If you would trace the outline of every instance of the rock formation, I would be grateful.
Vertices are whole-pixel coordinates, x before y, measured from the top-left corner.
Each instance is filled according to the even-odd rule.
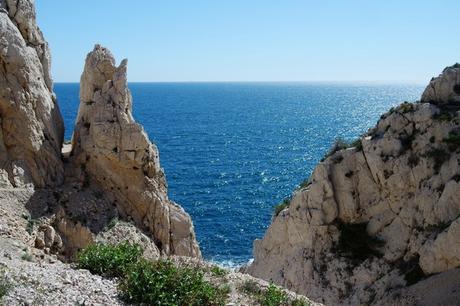
[[[48,46],[36,24],[34,7],[32,2],[15,0],[0,0],[0,187],[24,187],[33,185],[37,187],[56,186],[63,182],[64,172],[60,154],[64,130],[63,123],[55,97],[52,91],[52,81],[50,75],[50,55]]]
[[[137,225],[153,234],[157,246],[163,253],[199,257],[200,253],[195,237],[192,223],[188,214],[178,205],[168,199],[166,182],[163,171],[160,167],[158,150],[149,140],[142,127],[134,121],[132,114],[132,98],[127,86],[127,59],[123,60],[116,68],[114,57],[106,48],[96,45],[93,51],[88,54],[80,86],[80,105],[72,142],[71,160],[82,182],[87,180],[102,187],[106,193],[113,194],[120,214],[125,217],[132,217]]]
[[[423,94],[422,103],[404,103],[384,114],[373,129],[360,138],[356,146],[334,151],[314,169],[307,186],[295,191],[288,207],[275,216],[263,239],[254,242],[254,261],[248,269],[251,274],[277,283],[295,291],[331,305],[375,303],[394,289],[413,284],[434,274],[460,267],[460,111],[459,89],[460,83],[460,67],[455,65],[445,69],[440,76],[432,80]],[[454,274],[460,273],[458,268]]]
[[[97,240],[97,236],[115,218],[132,220],[143,233],[137,232],[131,223],[118,231],[140,236],[147,234],[152,239],[151,254],[172,254],[201,257],[190,216],[178,205],[168,199],[165,177],[159,163],[158,150],[149,140],[142,127],[134,121],[131,112],[131,96],[127,87],[126,72],[126,59],[116,68],[113,57],[108,50],[98,46],[88,56],[81,82],[81,102],[73,139],[72,156],[61,156],[64,126],[53,90],[50,74],[50,53],[46,42],[36,23],[34,3],[29,0],[0,0],[0,185],[5,191],[16,188],[15,194],[24,190],[22,195],[30,213],[28,218],[41,224],[28,234],[34,236],[34,246],[49,252],[59,253],[71,258],[76,251]]]

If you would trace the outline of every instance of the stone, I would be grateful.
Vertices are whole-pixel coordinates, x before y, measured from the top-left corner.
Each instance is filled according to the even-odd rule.
[[[164,172],[160,166],[158,149],[151,143],[142,127],[132,117],[132,98],[127,85],[127,60],[122,60],[119,66],[115,66],[115,59],[109,50],[97,44],[93,51],[88,54],[81,79],[80,92],[80,103],[72,143],[72,150],[69,157],[75,169],[81,169],[80,173],[75,175],[83,182],[88,179],[90,185],[98,186],[114,198],[120,215],[125,219],[132,218],[137,226],[148,231],[152,236],[159,250],[164,254],[173,254],[197,257],[201,256],[190,217],[179,205],[168,199],[166,182]]]

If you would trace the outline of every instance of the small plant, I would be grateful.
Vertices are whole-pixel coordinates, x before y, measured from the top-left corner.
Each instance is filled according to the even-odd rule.
[[[439,171],[442,165],[450,158],[450,154],[444,149],[440,148],[434,148],[429,151],[428,151],[426,155],[434,160],[434,167],[435,173],[439,173]]]
[[[321,161],[323,161],[334,154],[335,153],[343,149],[345,149],[349,147],[349,145],[344,139],[340,138],[336,138],[334,143],[327,153],[326,154],[322,159]]]
[[[413,104],[406,101],[402,103],[398,108],[401,112],[402,113],[406,113],[414,111],[414,106]]]
[[[419,162],[419,160],[420,160],[418,156],[414,154],[411,154],[408,158],[408,159],[407,163],[409,167],[413,168],[417,166]]]
[[[113,217],[115,218],[112,218],[108,224],[107,223],[106,229],[109,230],[113,228],[118,222],[119,221],[117,217]]]
[[[362,145],[361,137],[358,138],[350,143],[350,147],[355,147],[357,151],[362,151],[363,148]]]
[[[432,118],[435,120],[442,121],[451,121],[453,119],[453,115],[446,111],[441,111],[441,112],[434,115],[433,116]]]
[[[245,280],[242,284],[239,290],[247,294],[248,295],[256,295],[260,294],[260,289],[257,283],[253,280]]]
[[[453,180],[458,183],[459,181],[460,183],[460,174],[457,174],[455,175],[450,179]]]
[[[311,177],[311,176],[309,177],[300,183],[298,189],[302,189],[307,187],[307,186],[311,185],[312,182]]]
[[[33,260],[33,256],[28,253],[24,253],[21,257],[21,259],[27,261],[32,262]]]
[[[25,220],[27,220],[26,230],[29,235],[31,235],[33,232],[35,224],[38,223],[38,220],[34,219],[28,214],[23,213],[22,216]]]
[[[198,268],[185,268],[177,267],[171,262],[167,260],[160,260],[153,262],[141,259],[129,269],[120,283],[119,288],[123,297],[131,303],[143,303],[151,305],[225,305],[227,291],[223,288],[216,287],[205,280],[202,270]]]
[[[448,137],[443,139],[443,142],[447,144],[450,152],[454,152],[458,149],[460,148],[460,134],[459,134],[455,132],[450,132],[448,136]]]
[[[380,257],[381,253],[377,249],[384,244],[381,240],[368,234],[366,229],[367,227],[367,223],[358,223],[354,224],[344,223],[339,223],[338,228],[340,232],[339,240],[335,250],[343,256],[347,257],[355,261],[362,261],[373,256]]]
[[[285,292],[281,289],[271,283],[267,289],[262,294],[260,298],[260,304],[263,306],[276,306],[288,304],[289,300]]]
[[[12,283],[9,281],[4,272],[3,271],[1,276],[0,274],[0,306],[1,304],[1,299],[8,294],[8,293],[12,287]]]
[[[335,153],[341,150],[353,147],[355,147],[357,151],[361,151],[362,150],[362,146],[361,137],[360,137],[355,140],[350,142],[348,142],[341,138],[337,138],[332,146],[326,154],[321,160],[321,162],[322,162]],[[344,158],[339,156],[339,160],[334,161],[339,162]]]
[[[278,216],[280,212],[284,210],[285,208],[289,207],[291,199],[291,197],[286,197],[288,198],[283,199],[283,201],[274,207],[274,216]]]
[[[306,300],[301,298],[297,298],[291,302],[291,306],[310,306],[310,302],[309,302]]]
[[[64,140],[63,144],[69,145],[70,143],[71,145],[71,140],[67,139],[68,140]]]
[[[224,276],[228,274],[228,271],[218,266],[212,266],[210,270],[211,273],[215,276]]]
[[[399,154],[401,155],[412,148],[412,144],[415,138],[415,133],[413,133],[409,135],[401,135],[399,139],[401,144],[401,148]]]
[[[84,269],[88,269],[91,273],[113,277],[123,276],[126,272],[131,264],[136,263],[140,258],[143,252],[142,248],[136,244],[132,244],[126,241],[124,241],[116,245],[104,244],[94,244],[89,246],[85,249],[77,254],[77,263],[79,268]]]

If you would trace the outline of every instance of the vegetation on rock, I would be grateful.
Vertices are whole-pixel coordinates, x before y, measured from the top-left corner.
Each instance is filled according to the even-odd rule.
[[[128,301],[134,303],[144,303],[152,305],[224,305],[226,298],[226,290],[215,286],[204,279],[204,274],[201,269],[190,267],[179,267],[167,260],[160,260],[153,262],[142,259],[130,267],[121,282],[119,288],[123,297]]]
[[[289,207],[291,199],[291,197],[285,197],[287,198],[283,199],[281,203],[277,204],[274,208],[274,216],[278,216],[280,212],[284,210],[285,208]]]
[[[168,260],[161,259],[156,261],[151,261],[141,258],[143,250],[139,245],[130,243],[126,241],[115,245],[95,244],[90,246],[78,254],[78,268],[87,269],[96,274],[113,277],[120,277],[119,293],[127,301],[134,303],[142,303],[160,305],[225,305],[227,290],[216,286],[205,280],[203,269],[196,267],[181,267]],[[221,269],[211,269],[211,272],[223,275]]]
[[[0,306],[1,304],[1,299],[5,296],[6,296],[10,289],[11,289],[12,285],[3,272],[2,275],[0,277]]]
[[[124,275],[132,264],[136,263],[140,258],[143,252],[140,246],[125,241],[116,245],[104,244],[94,244],[89,246],[77,255],[78,268],[87,269],[95,274],[112,277],[120,277]]]

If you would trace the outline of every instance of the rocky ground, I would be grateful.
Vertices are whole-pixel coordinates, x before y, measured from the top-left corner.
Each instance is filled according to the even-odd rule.
[[[56,217],[50,210],[46,213],[39,208],[57,206],[56,199],[52,196],[44,196],[45,192],[41,189],[39,197],[33,189],[16,189],[0,191],[0,293],[2,285],[8,284],[9,289],[6,295],[0,301],[5,305],[126,305],[117,294],[117,279],[111,279],[91,274],[88,270],[77,269],[67,256],[58,251],[59,231],[51,233],[49,229],[55,224]],[[201,260],[188,257],[173,256],[169,258],[181,266],[193,266],[206,271],[206,278],[215,285],[228,287],[228,305],[257,305],[257,293],[267,288],[269,283],[246,274],[219,268]],[[112,222],[95,235],[88,236],[92,242],[115,243],[125,240],[141,245],[144,249],[144,256],[153,260],[158,259],[161,254],[150,238],[132,223],[112,218]],[[309,301],[310,305],[320,305],[289,291],[285,292],[291,299],[300,298]],[[38,239],[43,241],[37,244]]]

